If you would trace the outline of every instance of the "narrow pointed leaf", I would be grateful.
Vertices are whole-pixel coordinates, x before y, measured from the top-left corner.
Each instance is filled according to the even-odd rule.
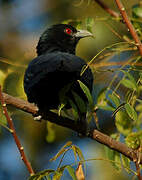
[[[68,141],[60,150],[54,157],[50,159],[50,161],[54,161],[55,160],[61,155],[65,152],[66,152],[66,148],[72,145],[72,142],[70,141]]]
[[[90,109],[92,109],[94,107],[93,98],[90,92],[90,91],[86,85],[79,80],[78,81],[81,88],[85,94],[88,100]]]
[[[132,120],[137,121],[138,117],[137,118],[137,114],[134,108],[128,103],[124,105],[125,108],[127,113],[131,119],[134,119]]]
[[[70,166],[66,166],[66,168],[73,180],[78,180],[76,177],[75,170]]]

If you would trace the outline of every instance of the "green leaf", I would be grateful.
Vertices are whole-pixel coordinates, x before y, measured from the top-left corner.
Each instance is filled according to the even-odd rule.
[[[133,17],[138,18],[142,18],[142,7],[138,4],[136,5],[134,5],[132,9],[132,11]]]
[[[79,147],[76,146],[76,151],[78,155],[80,160],[85,161],[85,159],[82,152]]]
[[[63,174],[62,170],[61,172],[55,171],[55,172],[52,179],[55,180],[60,180],[62,175],[63,175]]]
[[[125,169],[129,174],[131,172],[128,170],[130,167],[130,162],[131,162],[129,158],[128,158],[122,154],[121,153],[122,164]]]
[[[83,162],[85,169],[86,169],[85,163],[85,159],[82,152],[79,147],[78,147],[74,145],[72,145],[72,149],[74,153],[75,159],[76,161],[77,159],[77,154],[81,162],[82,160]]]
[[[44,177],[49,175],[50,174],[54,173],[55,171],[51,169],[46,169],[48,170],[44,170],[37,173],[32,176],[29,177],[28,180],[40,180]]]
[[[72,92],[73,95],[78,108],[79,108],[80,112],[82,113],[87,111],[87,108],[85,103],[81,97],[76,93],[73,91]]]
[[[137,86],[135,86],[135,84],[131,81],[128,79],[122,79],[121,81],[121,85],[122,84],[126,87],[133,90],[137,90]]]
[[[117,130],[125,136],[127,136],[132,130],[133,126],[133,122],[126,112],[124,111],[118,111],[115,116],[115,124],[117,128]]]
[[[76,173],[75,175],[75,170],[70,166],[66,166],[66,168],[68,171],[73,180],[77,180]]]
[[[133,132],[134,133],[129,134],[125,139],[125,141],[128,147],[132,148],[133,149],[138,149],[140,147],[141,143],[141,134]]]
[[[97,97],[97,104],[100,105],[104,105],[102,106],[106,105],[106,100],[104,104],[104,100],[106,97],[106,92],[107,88],[103,88],[99,93]]]
[[[61,111],[65,106],[66,105],[62,103],[59,105],[58,112],[59,117],[61,115]]]
[[[68,99],[70,106],[71,104],[73,116],[75,121],[79,119],[79,116],[77,107],[71,99]]]
[[[108,105],[104,106],[98,105],[98,107],[97,105],[98,109],[102,109],[108,111],[114,111],[116,109]]]
[[[128,103],[124,105],[125,108],[127,113],[131,119],[134,119],[132,120],[137,121],[138,117],[137,118],[137,114],[134,108]]]
[[[47,180],[52,180],[50,176],[48,174],[46,177]]]
[[[94,105],[93,98],[88,87],[83,83],[79,80],[78,81],[80,86],[86,96],[87,97],[90,109],[93,109]]]
[[[105,150],[107,158],[112,161],[115,161],[110,163],[113,165],[113,168],[114,166],[116,170],[120,170],[121,166],[120,155],[119,153],[105,146]]]
[[[141,112],[142,112],[142,104],[138,104],[137,106],[136,104],[136,111]]]
[[[135,84],[136,87],[137,85],[136,80],[134,78],[131,74],[132,73],[126,72],[128,71],[121,70],[129,79],[130,80]]]
[[[50,159],[50,161],[54,161],[55,160],[65,152],[66,152],[66,148],[71,146],[72,144],[71,140],[70,142],[69,140],[60,150],[54,157]]]
[[[115,94],[110,94],[108,95],[109,97],[115,105],[117,108],[120,104],[120,98]]]
[[[125,87],[136,90],[137,92],[138,90],[138,86],[135,79],[134,78],[130,73],[123,70],[121,70],[125,75],[128,79],[125,78],[121,80],[121,82]]]
[[[92,33],[92,29],[94,24],[94,18],[89,17],[85,19],[85,22],[87,30]]]

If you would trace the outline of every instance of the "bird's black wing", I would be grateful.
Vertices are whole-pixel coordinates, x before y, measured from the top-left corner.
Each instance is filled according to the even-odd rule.
[[[57,107],[59,103],[59,91],[67,85],[79,79],[90,89],[91,92],[92,88],[93,79],[91,71],[89,67],[81,77],[80,73],[82,69],[86,64],[82,59],[74,55],[66,53],[59,52],[54,53],[56,52],[39,56],[32,61],[31,62],[28,67],[25,73],[24,82],[24,88],[28,98],[29,102],[33,102],[37,104],[41,109],[44,105],[48,108],[57,108]],[[74,87],[77,88],[79,87]],[[80,89],[78,92],[79,93]]]

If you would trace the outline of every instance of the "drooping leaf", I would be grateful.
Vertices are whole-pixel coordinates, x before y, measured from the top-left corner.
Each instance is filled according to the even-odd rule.
[[[119,171],[121,167],[120,154],[117,152],[105,146],[105,150],[107,158],[113,162],[110,163],[114,166],[112,167],[116,167],[114,168]]]
[[[116,109],[108,105],[102,106],[103,105],[98,105],[98,109],[102,109],[108,111],[114,111]]]
[[[29,177],[28,180],[41,180],[43,177],[48,176],[53,173],[55,172],[55,171],[51,169],[46,169],[48,170],[44,170],[37,173]]]
[[[94,24],[94,18],[89,17],[85,19],[85,22],[87,30],[92,33],[92,29]]]
[[[77,180],[85,180],[85,176],[83,171],[82,164],[80,162],[76,170],[76,174]]]
[[[83,161],[81,162],[85,165],[84,166],[86,170],[85,159],[82,152],[79,147],[78,147],[74,145],[72,145],[72,149],[74,153],[75,159],[76,160],[77,160],[77,156],[79,157],[80,161]]]
[[[125,136],[127,136],[132,130],[133,126],[133,122],[126,112],[125,111],[121,111],[121,110],[117,112],[115,116],[115,124],[117,128],[117,130]]]
[[[121,70],[126,76],[127,78],[128,76],[129,80],[133,82],[133,85],[134,83],[137,88],[137,84],[135,79],[132,75],[131,73],[127,72],[128,71]]]
[[[63,175],[63,171],[60,172],[56,171],[55,171],[52,179],[55,180],[60,180],[62,175]]]
[[[66,152],[66,148],[71,146],[72,144],[71,140],[70,142],[69,140],[60,150],[54,157],[50,159],[50,161],[54,161],[55,160],[65,152]]]
[[[104,101],[106,98],[106,89],[108,88],[103,88],[99,93],[97,97],[97,104],[102,106],[106,106],[107,102],[106,104],[106,101]]]
[[[77,153],[79,158],[81,161],[85,161],[85,159],[82,152],[79,147],[75,146],[76,153]]]
[[[73,95],[78,108],[79,108],[80,112],[82,113],[87,111],[87,108],[85,103],[81,97],[76,93],[73,91],[72,92]]]
[[[121,85],[122,84],[126,87],[133,90],[137,90],[137,86],[135,86],[135,85],[131,80],[127,79],[122,79],[121,81]]]
[[[141,139],[142,133],[132,132],[132,133],[128,135],[125,139],[125,141],[128,147],[132,148],[133,149],[138,149],[139,148],[141,143]]]
[[[129,171],[128,170],[130,167],[130,159],[125,156],[122,154],[121,153],[122,164],[125,169],[129,174],[131,172]]]
[[[75,171],[71,166],[66,166],[66,168],[73,180],[78,180],[76,176]]]
[[[83,83],[79,80],[78,81],[80,86],[86,96],[88,100],[90,109],[92,109],[94,106],[93,98],[88,87]]]
[[[131,119],[134,119],[132,120],[137,121],[138,117],[137,119],[137,114],[134,108],[128,103],[124,105],[125,108],[127,113]]]
[[[120,104],[120,99],[117,95],[116,97],[116,94],[112,93],[114,94],[110,94],[108,95],[109,97],[115,105],[117,108]]]
[[[75,121],[79,119],[79,116],[77,107],[74,102],[70,99],[68,99],[70,106],[71,104],[73,116]]]

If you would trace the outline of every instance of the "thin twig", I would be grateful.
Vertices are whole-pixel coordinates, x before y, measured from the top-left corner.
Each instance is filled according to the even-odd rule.
[[[16,133],[16,130],[15,130],[13,122],[11,117],[9,116],[6,105],[5,100],[2,93],[1,86],[0,87],[0,100],[2,105],[3,113],[5,116],[7,120],[10,130],[11,133],[14,139],[19,151],[21,155],[21,158],[25,164],[31,176],[32,175],[34,174],[34,172],[32,168],[31,165],[27,159],[26,154],[25,156],[24,148],[22,147],[18,137]]]
[[[95,0],[102,8],[112,16],[116,18],[119,18],[120,16],[118,13],[108,7],[105,3],[100,0]]]
[[[140,166],[137,160],[135,163],[137,174],[138,179],[141,180],[142,180],[141,171],[140,170]]]
[[[95,129],[93,129],[90,133],[88,137],[89,137],[94,140],[95,140],[100,143],[124,155],[133,161],[134,159],[138,159],[137,156],[137,151],[127,147],[126,145],[122,143],[117,141],[101,132]],[[59,125],[70,129],[83,134],[82,126],[75,121],[71,119],[65,117],[59,116],[55,113],[53,112],[49,112],[46,114],[47,115],[43,117],[44,119]],[[37,107],[34,105],[28,102],[18,98],[16,98],[5,93],[3,93],[3,96],[6,103],[15,107],[22,110],[32,114],[36,114],[37,112]],[[142,154],[139,158],[139,163],[142,164]]]
[[[127,26],[136,44],[136,45],[138,48],[141,55],[142,57],[142,45],[140,40],[137,34],[135,29],[132,24],[128,16],[122,3],[121,4],[121,0],[115,0],[118,7],[125,23]]]

